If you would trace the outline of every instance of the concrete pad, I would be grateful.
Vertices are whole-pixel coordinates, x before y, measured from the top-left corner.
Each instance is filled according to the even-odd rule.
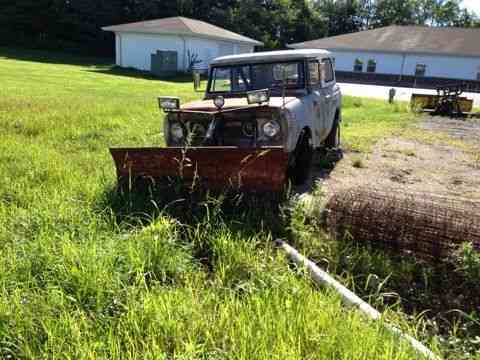
[[[343,95],[346,95],[369,98],[382,99],[388,101],[389,90],[393,87],[361,84],[339,83]],[[399,101],[405,101],[409,102],[413,93],[426,94],[437,94],[436,90],[428,89],[414,88],[394,87],[396,90],[396,94],[395,99]],[[465,96],[470,99],[474,99],[474,107],[480,107],[480,93],[465,93],[461,96]]]

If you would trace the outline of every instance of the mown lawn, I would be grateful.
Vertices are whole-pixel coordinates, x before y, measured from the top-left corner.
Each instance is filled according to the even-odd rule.
[[[131,72],[114,70],[106,61],[39,52],[0,48],[0,357],[14,359],[62,358],[73,359],[115,358],[142,359],[411,359],[417,357],[405,345],[382,331],[380,326],[366,322],[355,312],[344,309],[335,295],[316,288],[302,272],[291,269],[281,253],[277,253],[271,241],[274,236],[292,234],[288,217],[269,212],[264,221],[252,221],[245,207],[240,207],[237,214],[224,215],[216,199],[190,205],[197,209],[187,220],[173,216],[173,212],[159,208],[146,214],[130,213],[114,192],[115,182],[114,169],[107,147],[118,145],[162,145],[162,116],[157,108],[156,97],[160,95],[178,95],[185,101],[201,97],[188,81],[159,81]],[[394,107],[378,102],[346,98],[344,115],[344,132],[348,148],[365,151],[376,140],[402,128],[412,117],[400,106]]]

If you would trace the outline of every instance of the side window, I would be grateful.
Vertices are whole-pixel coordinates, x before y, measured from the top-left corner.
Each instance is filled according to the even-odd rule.
[[[477,80],[480,81],[480,66],[478,66],[477,71]]]
[[[310,85],[316,85],[320,84],[320,69],[318,61],[310,61],[308,64],[309,73],[310,81]]]
[[[231,90],[231,72],[229,68],[216,68],[214,69],[213,80],[214,78],[212,89],[213,92],[230,92]]]
[[[355,58],[353,70],[355,72],[363,72],[363,62],[360,58],[357,58],[356,60]]]
[[[330,82],[334,80],[334,73],[332,64],[330,59],[324,59],[322,60],[321,73],[322,79],[323,79],[325,83],[326,83]]]
[[[374,59],[370,59],[367,64],[367,72],[370,73],[374,73],[376,72],[376,68],[377,64],[375,60]]]
[[[415,76],[418,77],[424,77],[426,73],[426,65],[424,64],[417,64],[416,67],[415,72]]]

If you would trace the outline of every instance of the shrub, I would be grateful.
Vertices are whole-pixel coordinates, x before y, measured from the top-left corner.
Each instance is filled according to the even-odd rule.
[[[463,243],[454,253],[454,261],[456,265],[456,270],[464,274],[466,278],[470,281],[474,282],[478,280],[480,276],[480,252],[476,249],[472,243]]]

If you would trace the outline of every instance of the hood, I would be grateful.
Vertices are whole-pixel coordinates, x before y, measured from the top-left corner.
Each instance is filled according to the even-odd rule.
[[[217,112],[217,109],[214,104],[212,99],[208,100],[204,100],[196,101],[184,104],[181,106],[181,110],[199,111],[212,112]],[[247,99],[245,98],[225,98],[225,104],[222,110],[228,110],[240,108],[254,107],[258,107],[258,104],[248,104]],[[271,107],[277,107],[279,108],[283,106],[284,101],[282,97],[271,97],[269,103],[264,105]],[[285,97],[285,104],[286,104],[298,99],[295,97]]]

